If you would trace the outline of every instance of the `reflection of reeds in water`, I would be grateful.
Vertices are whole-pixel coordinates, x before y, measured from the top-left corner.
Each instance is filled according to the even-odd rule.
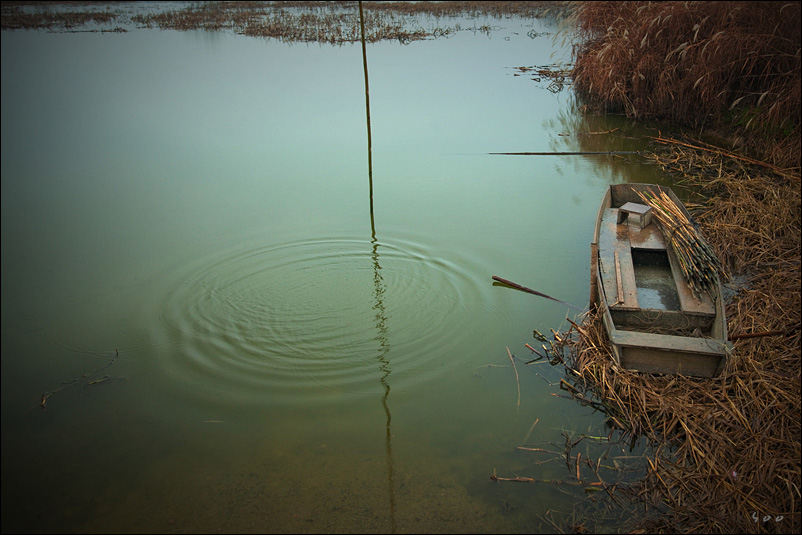
[[[360,19],[353,7],[335,3],[323,5],[315,3],[290,3],[275,7],[253,4],[224,6],[214,9],[202,5],[181,10],[135,17],[134,21],[149,27],[156,26],[166,29],[187,30],[198,29],[215,30],[230,29],[243,35],[273,38],[288,42],[313,42],[334,44],[360,41]],[[406,42],[432,37],[432,32],[419,28],[410,28],[410,21],[407,15],[384,10],[365,13],[366,41],[395,40]]]

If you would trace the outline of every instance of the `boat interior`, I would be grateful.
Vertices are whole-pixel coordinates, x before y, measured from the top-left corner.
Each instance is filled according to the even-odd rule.
[[[636,203],[628,202],[618,207],[608,207],[603,210],[599,235],[599,269],[604,295],[616,327],[620,329],[693,335],[703,337],[710,336],[716,317],[716,305],[711,297],[706,295],[700,297],[694,294],[682,273],[679,261],[671,247],[667,247],[659,224],[649,217],[648,207]]]

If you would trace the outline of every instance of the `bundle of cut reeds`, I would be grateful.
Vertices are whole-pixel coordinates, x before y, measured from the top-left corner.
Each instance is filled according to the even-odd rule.
[[[699,296],[708,293],[711,297],[715,297],[720,275],[725,275],[719,259],[712,248],[699,231],[695,223],[690,220],[685,211],[681,208],[663,191],[658,194],[649,189],[646,193],[637,192],[645,203],[652,207],[653,217],[657,219],[667,243],[670,244],[678,259],[684,275],[693,291]]]

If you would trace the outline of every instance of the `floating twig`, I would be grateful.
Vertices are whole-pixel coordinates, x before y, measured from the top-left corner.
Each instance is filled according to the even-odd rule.
[[[601,483],[595,482],[588,483],[580,481],[571,481],[555,479],[539,479],[523,476],[519,476],[511,478],[499,477],[495,473],[489,477],[494,481],[520,482],[527,483],[544,483],[558,485],[574,485],[585,486],[589,485],[595,487],[601,486]]]
[[[523,441],[525,443],[526,443],[533,430],[539,421],[539,418],[536,418],[529,430]]]
[[[506,347],[510,359],[512,363],[515,374],[516,382],[517,386],[518,394],[517,406],[520,407],[520,389],[519,376],[517,371],[517,367],[515,365],[514,359],[508,347]]]
[[[53,394],[75,385],[82,381],[86,381],[87,386],[93,386],[113,379],[115,379],[107,375],[95,380],[88,381],[89,377],[93,376],[111,366],[119,356],[118,350],[116,350],[109,363],[93,372],[83,374],[79,378],[66,382],[62,383],[62,386],[54,390],[46,392],[41,396],[40,406],[43,410],[47,410],[47,401]]]

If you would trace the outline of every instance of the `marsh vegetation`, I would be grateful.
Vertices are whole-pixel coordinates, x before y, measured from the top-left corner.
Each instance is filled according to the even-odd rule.
[[[672,533],[796,532],[800,525],[800,419],[800,239],[800,2],[587,2],[575,14],[577,40],[573,76],[575,91],[594,109],[638,119],[663,118],[682,124],[695,132],[681,139],[656,135],[649,157],[680,185],[699,193],[693,212],[730,276],[731,298],[727,306],[729,329],[736,346],[729,367],[720,378],[702,382],[684,377],[652,377],[614,368],[599,314],[589,313],[579,327],[565,334],[553,355],[566,363],[571,393],[579,399],[599,399],[615,425],[631,436],[646,436],[655,447],[646,478],[628,490],[666,515],[642,522],[644,531]],[[715,132],[730,141],[713,144],[698,139]]]
[[[575,13],[576,61],[573,72],[576,91],[590,103],[608,112],[625,114],[635,119],[661,118],[683,124],[697,132],[723,131],[740,149],[749,149],[756,158],[799,173],[800,163],[800,116],[802,112],[800,54],[800,2],[666,2],[652,3],[630,2],[589,2]]]
[[[360,37],[357,1],[303,1],[299,2],[271,1],[215,2],[187,2],[165,10],[127,15],[112,3],[76,2],[70,11],[58,2],[4,2],[2,10],[2,29],[46,29],[54,31],[76,31],[87,24],[134,23],[137,27],[182,30],[230,31],[247,36],[273,38],[286,42],[310,42],[340,44],[359,41]],[[568,12],[567,2],[539,2],[448,1],[444,2],[364,2],[366,41],[398,40],[403,43],[419,40],[450,36],[456,31],[467,30],[488,33],[493,32],[493,26],[485,23],[467,27],[444,20],[456,17],[472,18],[488,15],[499,19],[512,16],[564,18]],[[421,21],[421,14],[430,17],[427,21]]]

